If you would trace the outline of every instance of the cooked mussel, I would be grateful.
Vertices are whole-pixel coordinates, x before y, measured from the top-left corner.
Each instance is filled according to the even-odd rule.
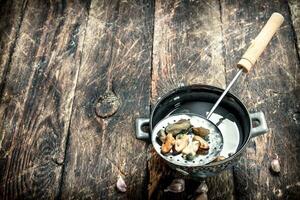
[[[199,150],[209,150],[209,146],[208,142],[204,140],[204,139],[199,136],[195,135],[193,138],[193,141],[198,141],[199,143]]]
[[[182,152],[183,149],[188,145],[189,141],[189,136],[186,134],[179,134],[176,136],[175,145],[175,151],[178,153]]]
[[[189,143],[188,146],[185,147],[182,151],[182,153],[186,159],[191,160],[195,157],[196,153],[198,150],[199,146],[199,142],[197,141],[193,141]]]
[[[164,130],[165,129],[161,129],[158,133],[158,135],[157,136],[160,141],[160,142],[164,143],[166,139],[166,134]]]
[[[218,156],[213,160],[213,162],[217,162],[227,159],[223,156]]]
[[[166,131],[168,134],[172,134],[174,136],[178,135],[176,134],[187,132],[187,131],[191,126],[191,125],[190,121],[185,119],[182,119],[177,122],[172,124],[170,124],[166,127]]]
[[[209,129],[208,129],[201,127],[193,127],[192,130],[194,134],[199,136],[204,137],[208,135],[210,133]]]
[[[162,145],[161,148],[161,152],[162,154],[166,154],[170,152],[172,148],[175,143],[175,140],[173,136],[171,135],[173,134],[168,134],[166,137],[165,141]]]

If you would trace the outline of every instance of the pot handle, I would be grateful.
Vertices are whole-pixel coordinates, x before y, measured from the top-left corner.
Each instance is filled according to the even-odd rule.
[[[253,125],[253,122],[257,122],[258,124],[258,126],[256,127],[252,127],[251,130],[250,134],[252,138],[255,137],[259,136],[268,132],[268,128],[265,117],[263,112],[259,111],[261,112],[251,113],[250,114],[250,118]]]
[[[148,118],[137,118],[136,121],[136,125],[135,123],[136,129],[136,138],[142,140],[149,140],[150,138],[150,133],[148,133],[142,130],[142,127],[146,125],[149,125],[150,119]]]

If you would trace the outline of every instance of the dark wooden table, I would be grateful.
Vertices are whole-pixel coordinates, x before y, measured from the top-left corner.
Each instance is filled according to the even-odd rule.
[[[254,68],[247,76],[243,76],[231,91],[242,99],[250,111],[264,111],[269,127],[269,133],[251,140],[239,163],[231,169],[217,176],[206,179],[209,199],[300,199],[300,72],[299,68],[300,2],[296,0],[288,1],[266,1],[213,0],[209,1],[185,0],[172,1],[90,0],[84,1],[0,0],[0,188],[0,199],[147,199],[192,199],[199,182],[187,179],[185,192],[178,194],[164,193],[163,189],[177,176],[157,157],[150,144],[135,139],[134,124],[137,117],[149,117],[151,107],[160,96],[182,84],[186,85],[195,83],[208,84],[224,88],[236,72],[235,65],[249,44],[272,13],[276,11],[284,15],[285,21]],[[282,169],[278,176],[272,175],[269,170],[270,162],[278,154]],[[117,192],[115,185],[119,176],[123,176],[128,188],[126,193]]]

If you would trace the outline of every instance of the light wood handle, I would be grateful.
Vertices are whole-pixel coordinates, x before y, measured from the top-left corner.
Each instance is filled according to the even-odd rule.
[[[244,69],[244,72],[248,72],[255,63],[266,47],[275,33],[279,28],[283,22],[284,20],[283,16],[281,14],[277,13],[273,13],[265,25],[257,36],[251,43],[251,44],[238,63],[237,66]]]

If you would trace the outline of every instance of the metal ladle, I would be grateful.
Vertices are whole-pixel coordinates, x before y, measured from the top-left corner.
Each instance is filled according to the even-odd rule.
[[[257,36],[251,43],[250,47],[246,51],[237,65],[240,69],[213,106],[207,116],[205,117],[199,115],[188,113],[190,114],[183,114],[171,115],[165,118],[158,123],[154,128],[152,132],[152,142],[156,151],[160,153],[162,157],[168,161],[178,165],[187,166],[197,166],[206,164],[214,160],[218,156],[222,149],[223,145],[223,137],[221,132],[215,124],[209,120],[209,119],[229,90],[243,72],[248,73],[251,68],[255,63],[266,47],[275,33],[279,28],[283,22],[284,19],[282,15],[278,13],[273,13],[261,31]],[[162,155],[160,152],[160,145],[156,141],[157,135],[159,131],[167,126],[171,123],[175,123],[181,119],[193,120],[192,125],[197,126],[201,126],[210,129],[210,137],[209,141],[212,148],[207,155],[199,155],[193,162],[189,162],[179,157],[170,156]]]
[[[238,63],[237,65],[240,69],[219,98],[210,111],[207,115],[207,119],[209,119],[212,114],[232,86],[242,73],[243,71],[247,73],[255,63],[266,47],[275,33],[281,25],[283,23],[284,19],[282,15],[278,13],[273,13],[261,31],[253,41],[252,41],[250,46],[244,54],[241,59]]]

